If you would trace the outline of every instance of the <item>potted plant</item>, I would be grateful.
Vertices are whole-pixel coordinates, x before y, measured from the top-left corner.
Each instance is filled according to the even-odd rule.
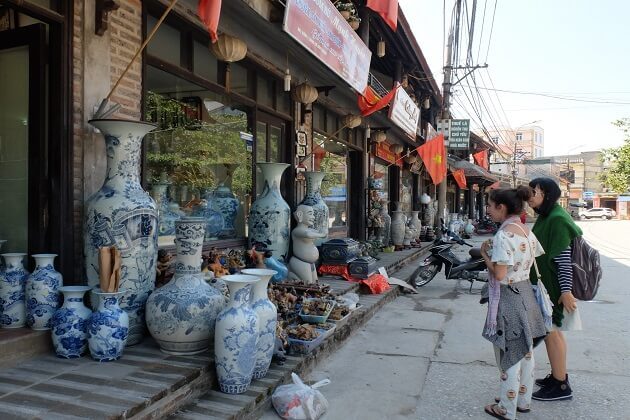
[[[351,2],[338,2],[340,3],[336,3],[336,8],[347,21],[351,17],[349,16],[356,14],[355,8],[353,3]]]

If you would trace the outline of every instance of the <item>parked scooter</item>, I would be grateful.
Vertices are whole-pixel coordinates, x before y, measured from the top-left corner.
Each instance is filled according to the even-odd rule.
[[[430,249],[431,255],[424,260],[412,275],[412,280],[416,287],[420,287],[425,285],[431,281],[444,266],[445,274],[447,279],[461,279],[471,281],[470,291],[475,281],[488,281],[488,275],[487,268],[480,252],[480,248],[473,248],[468,252],[471,258],[465,261],[460,261],[450,249],[456,244],[474,247],[465,241],[455,233],[447,229],[442,220],[442,236],[437,238]]]
[[[482,219],[478,221],[475,228],[475,232],[478,234],[494,234],[497,232],[498,228],[497,224],[486,214]]]

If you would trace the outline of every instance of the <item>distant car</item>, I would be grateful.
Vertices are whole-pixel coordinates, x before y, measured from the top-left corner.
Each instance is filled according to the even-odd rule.
[[[609,208],[591,208],[591,209],[580,211],[579,215],[581,219],[601,218],[602,220],[611,219],[616,216],[616,212]]]

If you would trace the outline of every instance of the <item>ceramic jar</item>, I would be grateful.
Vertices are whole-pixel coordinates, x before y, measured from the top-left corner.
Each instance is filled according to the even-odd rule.
[[[218,380],[221,392],[232,394],[238,394],[246,392],[250,384],[254,370],[257,352],[256,345],[259,335],[258,317],[250,305],[250,298],[252,285],[261,280],[259,277],[248,275],[228,275],[221,278],[227,283],[230,293],[230,300],[224,310],[219,314],[216,324],[214,341],[215,361]]]
[[[273,270],[263,269],[243,269],[242,274],[258,276],[261,280],[254,284],[252,294],[252,308],[256,313],[258,317],[259,331],[256,347],[256,360],[254,370],[252,377],[256,379],[262,378],[267,374],[273,355],[275,347],[276,329],[278,313],[276,306],[268,299],[268,284],[270,280],[277,272]]]
[[[92,120],[88,122],[104,133],[106,146],[107,166],[105,179],[102,188],[86,201],[84,232],[84,249],[86,273],[89,285],[96,287],[99,283],[98,260],[99,248],[115,245],[121,253],[121,272],[120,289],[125,291],[121,297],[120,306],[129,314],[129,345],[136,344],[142,340],[145,328],[144,315],[145,302],[155,285],[156,273],[158,230],[157,208],[154,200],[142,188],[140,181],[140,160],[142,139],[147,133],[155,128],[154,124],[136,121],[114,120]]]
[[[119,305],[119,299],[124,295],[125,291],[120,291],[112,293],[103,292],[96,287],[93,292],[98,298],[99,303],[98,307],[90,316],[87,323],[88,341],[89,350],[93,359],[100,362],[114,361],[121,357],[129,334],[129,317],[126,311],[122,310]]]
[[[392,220],[389,214],[388,209],[388,202],[384,201],[382,205],[380,212],[380,217],[382,221],[383,225],[380,229],[379,237],[384,247],[385,246],[389,246],[391,237],[391,224]]]
[[[32,255],[36,262],[36,268],[26,281],[25,293],[26,297],[26,321],[27,325],[34,330],[49,330],[51,327],[51,319],[57,309],[61,304],[61,296],[58,289],[63,285],[62,275],[54,269],[54,258],[58,255],[54,254],[36,254]]]
[[[417,239],[419,236],[421,231],[422,223],[420,219],[419,218],[419,211],[410,211],[411,215],[409,224],[412,229],[416,232],[415,238]]]
[[[25,283],[30,273],[23,267],[23,258],[28,254],[22,253],[6,253],[2,255],[5,262],[5,267],[0,273],[0,328],[19,328],[25,326],[26,322],[25,291]]]
[[[306,195],[300,204],[310,206],[313,208],[314,220],[312,228],[322,234],[327,236],[321,238],[314,239],[314,243],[317,247],[327,240],[328,232],[329,214],[329,210],[321,195],[321,185],[326,173],[321,172],[306,172],[304,173],[306,180]]]
[[[175,222],[176,234],[177,257],[174,276],[169,283],[153,292],[147,300],[146,313],[147,327],[162,351],[169,354],[188,355],[200,353],[207,350],[213,333],[217,316],[225,304],[222,294],[206,282],[201,272],[202,250],[204,236],[205,220],[201,218],[184,218]]]
[[[234,238],[236,235],[235,223],[239,207],[239,202],[231,190],[232,175],[238,166],[235,164],[227,164],[215,164],[213,170],[217,178],[222,180],[216,188],[210,192],[204,197],[209,204],[210,208],[221,215],[223,219],[223,226],[218,235],[219,238]]]
[[[392,213],[393,215],[391,225],[391,240],[393,244],[398,247],[403,246],[405,233],[406,218],[403,211],[393,211]]]
[[[291,165],[282,163],[272,163],[258,162],[257,165],[264,178],[264,188],[261,194],[251,206],[248,222],[249,228],[249,247],[254,246],[272,251],[274,257],[288,262],[287,256],[289,248],[290,226],[290,207],[283,198],[280,191],[281,174]]]
[[[53,346],[58,357],[65,358],[77,358],[82,356],[88,351],[87,330],[88,320],[92,311],[84,305],[84,294],[91,289],[89,286],[63,286],[58,289],[63,294],[64,298],[63,306],[56,311],[51,320],[51,325],[52,329],[51,334]]]

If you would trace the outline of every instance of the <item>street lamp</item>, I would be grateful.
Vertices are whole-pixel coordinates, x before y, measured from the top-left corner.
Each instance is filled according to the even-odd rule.
[[[516,188],[516,176],[518,172],[516,164],[517,164],[517,150],[518,140],[516,131],[521,128],[525,126],[541,122],[541,120],[535,120],[527,123],[522,124],[511,130],[514,135],[514,147],[511,165],[512,167],[512,184],[513,188]]]

